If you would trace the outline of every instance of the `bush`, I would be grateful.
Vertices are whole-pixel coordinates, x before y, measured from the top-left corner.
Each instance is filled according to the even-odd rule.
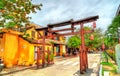
[[[116,61],[115,56],[115,51],[113,50],[106,50],[107,54],[115,61]]]

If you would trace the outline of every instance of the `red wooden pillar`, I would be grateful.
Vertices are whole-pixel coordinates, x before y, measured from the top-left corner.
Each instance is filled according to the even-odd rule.
[[[72,29],[71,31],[73,34],[74,30],[74,24],[72,24],[71,27]]]
[[[50,63],[50,51],[48,47],[48,66]]]
[[[83,48],[84,42],[84,35],[83,24],[80,25],[80,30],[81,40],[81,44],[80,48],[81,46],[80,53],[80,73],[83,73],[85,67],[84,66],[83,52],[84,52]]]
[[[45,63],[45,31],[43,31],[43,46],[42,53],[43,51],[42,62],[42,67],[44,67]]]
[[[82,46],[80,46],[80,49],[81,47],[79,56],[80,60],[80,73],[83,73],[84,66],[83,65],[83,55],[82,57],[83,53]]]
[[[54,39],[54,34],[52,34],[51,29],[52,28],[48,27],[48,32],[49,30],[48,35],[50,39]],[[52,52],[54,55],[54,44],[50,45],[52,46]],[[53,62],[54,64],[54,60],[53,58]]]
[[[52,44],[52,52],[54,55],[54,44]],[[54,57],[52,63],[53,65],[54,63]]]
[[[40,62],[39,64],[40,56],[40,50],[38,46],[37,48],[37,68],[39,68]]]
[[[88,61],[87,52],[86,45],[84,49],[85,49],[85,66],[87,70],[88,67]]]
[[[84,73],[82,72],[86,71],[87,66],[88,67],[87,54],[87,50],[85,48],[85,44],[84,31],[83,24],[82,22],[80,26],[81,30],[80,28],[81,41],[81,45],[80,56],[80,73]]]

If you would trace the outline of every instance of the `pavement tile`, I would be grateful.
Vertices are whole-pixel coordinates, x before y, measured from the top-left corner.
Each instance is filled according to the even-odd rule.
[[[79,58],[78,56],[76,57],[64,59],[64,58],[59,60],[55,60],[55,64],[51,66],[43,68],[37,69],[39,70],[31,69],[30,68],[25,70],[9,74],[7,74],[3,73],[4,76],[97,76],[97,75],[99,68],[99,63],[101,63],[97,61],[99,60],[100,62],[100,58],[99,56],[101,55],[97,54],[88,54],[88,59],[89,65],[88,63],[89,68],[87,70],[84,74],[80,74],[79,67]],[[90,68],[91,67],[93,68]]]

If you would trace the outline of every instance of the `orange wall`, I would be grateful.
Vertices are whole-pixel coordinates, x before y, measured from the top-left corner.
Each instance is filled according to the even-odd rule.
[[[5,44],[4,49],[4,62],[8,68],[9,67],[10,67],[14,65],[15,64],[17,64],[18,56],[18,35],[13,34],[9,33],[5,33],[4,36],[5,41],[4,46]]]
[[[0,39],[0,53],[1,57],[3,53],[4,62],[7,67],[12,67],[12,66],[17,64],[20,65],[29,65],[34,63],[34,46],[43,46],[39,44],[35,45],[37,44],[31,44],[25,40],[19,37],[17,34],[6,33],[4,34],[2,39]],[[46,45],[45,48],[45,50],[48,50],[48,46],[51,52],[51,47],[52,49],[51,45]],[[1,52],[2,49],[3,52]]]
[[[54,45],[54,56],[56,56],[56,47]]]
[[[33,63],[34,61],[34,45],[31,44],[25,40],[21,38],[19,38],[19,54],[18,65],[29,65]]]
[[[64,46],[60,45],[60,56],[62,56],[63,47]]]
[[[4,38],[0,38],[0,58],[4,59],[3,58],[4,50]]]

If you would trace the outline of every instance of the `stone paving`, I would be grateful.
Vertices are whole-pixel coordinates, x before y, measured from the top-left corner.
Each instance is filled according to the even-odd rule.
[[[62,57],[61,60],[57,60],[56,58],[55,62],[56,63],[48,67],[42,68],[41,68],[37,70],[33,68],[30,68],[22,71],[16,72],[9,74],[3,72],[1,75],[6,76],[98,76],[99,67],[101,56],[100,54],[88,54],[88,60],[89,64],[88,66],[89,68],[85,74],[81,75],[83,74],[79,74],[79,57],[77,56],[78,57],[69,58],[65,59],[64,57],[62,61]]]

